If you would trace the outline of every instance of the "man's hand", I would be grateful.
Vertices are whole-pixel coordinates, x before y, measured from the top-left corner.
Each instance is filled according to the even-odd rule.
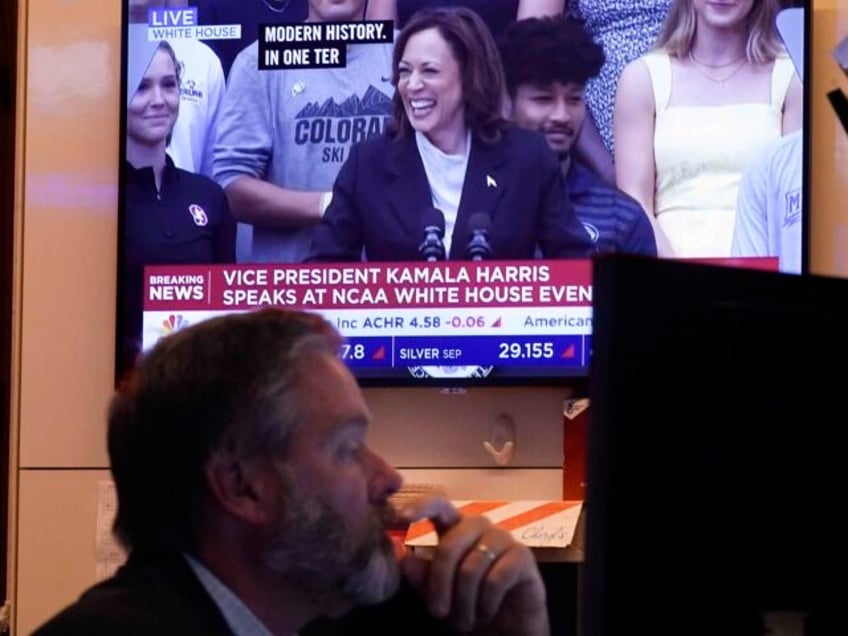
[[[401,513],[409,522],[427,518],[434,523],[440,538],[431,562],[410,554],[401,564],[404,576],[422,595],[431,613],[437,617],[446,619],[457,631],[502,636],[549,636],[550,630],[546,604],[546,590],[531,550],[517,541],[506,531],[498,528],[483,516],[464,517],[444,498],[430,498],[411,504]]]

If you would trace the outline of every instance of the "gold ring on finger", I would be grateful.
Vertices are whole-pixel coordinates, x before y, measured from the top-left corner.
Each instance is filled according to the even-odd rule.
[[[497,558],[497,554],[488,546],[485,543],[481,542],[475,545],[475,550],[479,552],[487,561],[491,563]]]

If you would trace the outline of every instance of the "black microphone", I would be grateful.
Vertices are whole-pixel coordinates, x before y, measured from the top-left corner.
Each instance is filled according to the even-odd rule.
[[[423,212],[422,217],[422,221],[424,238],[418,249],[423,259],[429,262],[433,262],[447,259],[444,244],[442,240],[445,232],[445,220],[444,215],[441,211],[434,207],[430,207]]]
[[[492,228],[491,217],[487,214],[482,212],[478,212],[471,215],[468,225],[470,233],[470,239],[465,251],[466,259],[473,261],[481,261],[491,257],[492,250],[489,238]]]

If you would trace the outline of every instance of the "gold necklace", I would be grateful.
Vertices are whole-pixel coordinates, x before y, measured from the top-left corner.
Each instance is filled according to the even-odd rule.
[[[714,69],[724,68],[732,66],[738,63],[742,60],[747,56],[744,54],[741,56],[728,62],[723,63],[719,64],[712,64],[704,62],[700,60],[696,57],[692,51],[690,51],[689,54],[691,60],[699,66]]]
[[[698,61],[690,51],[688,55],[695,68],[707,79],[722,86],[743,68],[747,63],[747,58],[743,57],[730,63],[720,65],[712,66],[704,64]],[[716,77],[707,72],[704,68],[725,68],[734,64],[738,65],[722,77]]]

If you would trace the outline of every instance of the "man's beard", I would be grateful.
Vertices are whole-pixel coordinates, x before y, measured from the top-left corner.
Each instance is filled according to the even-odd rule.
[[[305,596],[307,601],[323,611],[334,613],[347,610],[351,606],[373,604],[387,599],[397,590],[400,580],[400,570],[386,529],[393,513],[389,503],[374,508],[362,537],[355,536],[348,530],[345,520],[327,504],[305,490],[298,480],[284,466],[280,470],[283,485],[285,518],[266,551],[265,563],[293,589]]]

